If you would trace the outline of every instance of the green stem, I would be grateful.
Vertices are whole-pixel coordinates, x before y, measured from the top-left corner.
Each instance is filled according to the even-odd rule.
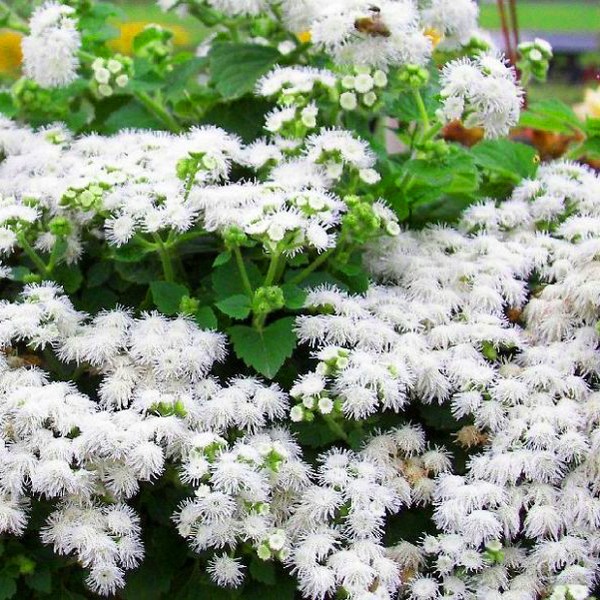
[[[22,249],[34,264],[40,273],[44,277],[49,277],[49,268],[35,250],[29,243],[26,238],[24,234],[19,234],[17,239]]]
[[[161,262],[165,279],[165,281],[170,282],[174,282],[175,279],[173,266],[169,252],[162,239],[159,234],[153,232],[152,236],[155,241]]]
[[[263,287],[268,287],[272,285],[276,282],[276,275],[279,269],[279,263],[281,256],[280,252],[275,251],[271,256],[271,260],[269,266],[263,285]]]
[[[243,259],[239,246],[233,246],[232,248],[243,285],[246,292],[249,297],[252,298],[254,294],[247,272]]]
[[[335,249],[332,248],[321,254],[310,264],[297,275],[290,280],[290,283],[296,285],[300,283],[326,261],[333,253]]]
[[[151,97],[147,92],[137,90],[133,92],[134,97],[155,116],[164,123],[169,130],[174,133],[180,133],[182,129],[178,122],[174,118],[167,109]]]
[[[329,429],[334,433],[341,439],[348,443],[349,443],[349,439],[347,434],[343,428],[334,418],[331,414],[324,414],[322,416]]]
[[[417,104],[421,118],[423,122],[424,126],[424,131],[428,132],[430,128],[430,123],[429,118],[425,104],[423,98],[419,89],[413,89],[413,95]]]

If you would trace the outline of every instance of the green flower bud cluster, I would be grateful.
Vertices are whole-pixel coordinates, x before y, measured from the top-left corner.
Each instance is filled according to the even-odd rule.
[[[254,37],[264,38],[266,39],[271,38],[276,31],[278,26],[274,20],[265,15],[261,15],[253,19],[250,25],[250,29]]]
[[[518,47],[520,59],[517,64],[523,75],[530,77],[542,82],[546,80],[549,67],[553,54],[551,45],[546,41],[537,37],[533,42],[523,42]]]
[[[417,148],[422,156],[419,156],[422,158],[435,159],[439,160],[447,157],[450,151],[450,145],[444,140],[428,140],[423,143],[419,144]]]
[[[389,235],[395,236],[400,232],[399,226],[393,215],[386,212],[376,210],[376,206],[365,198],[354,195],[345,196],[344,200],[349,209],[342,219],[342,231],[341,235],[344,239],[353,241],[362,246],[370,240],[379,236],[382,231]]]
[[[196,174],[201,170],[213,171],[217,167],[217,163],[215,159],[211,154],[203,153],[189,153],[188,156],[179,160],[176,165],[176,173],[178,178],[191,184],[195,181]]]
[[[179,312],[185,315],[193,315],[197,312],[200,307],[200,301],[196,298],[185,295],[181,298],[179,308]]]
[[[99,212],[102,208],[102,202],[104,194],[110,187],[108,184],[100,182],[101,183],[92,183],[82,188],[69,188],[63,195],[60,201],[61,206],[80,209],[86,211],[94,211]]]
[[[339,99],[340,106],[345,110],[352,111],[356,109],[361,105],[370,108],[374,107],[378,100],[377,89],[382,89],[386,87],[388,83],[388,76],[383,70],[371,70],[369,67],[355,66],[352,73],[343,76],[340,80],[341,91]]]
[[[136,56],[148,59],[155,64],[161,65],[168,61],[173,51],[173,33],[169,30],[162,27],[156,24],[150,24],[133,39],[133,49]]]
[[[398,73],[397,77],[399,82],[404,86],[415,89],[421,88],[428,83],[430,76],[429,72],[424,68],[417,65],[413,65],[409,64],[404,66]]]
[[[68,112],[68,106],[67,102],[59,102],[56,97],[57,93],[53,90],[43,88],[33,81],[25,78],[21,78],[14,83],[11,89],[12,98],[14,103],[23,113],[27,114],[44,113],[44,116],[54,119],[64,119]]]
[[[244,246],[248,241],[248,237],[244,231],[237,227],[233,226],[224,231],[222,234],[226,249],[230,250],[235,247]]]
[[[280,136],[288,139],[297,140],[304,139],[312,128],[313,130],[317,125],[318,107],[313,103],[303,105],[294,105],[287,107],[282,110],[275,110],[268,115],[265,124],[265,128],[272,133],[276,133]]]
[[[284,530],[277,529],[258,545],[256,549],[258,557],[262,560],[269,560],[273,558],[281,560],[285,560],[289,554],[289,550],[287,548],[287,536]]]
[[[322,391],[321,393],[313,395],[292,395],[296,399],[301,399],[301,402],[293,407],[290,412],[290,419],[294,422],[312,422],[315,418],[315,414],[328,415],[334,413],[341,414],[341,401],[337,400],[332,400],[326,391]]]
[[[490,51],[491,47],[489,42],[482,38],[476,37],[472,37],[467,44],[463,47],[463,51],[469,56],[476,56]]]
[[[70,220],[64,217],[54,217],[49,223],[49,230],[54,236],[61,237],[67,237],[72,231],[72,224]]]
[[[256,289],[252,301],[252,310],[255,315],[264,315],[282,309],[285,304],[285,299],[283,291],[279,286],[269,286]]]
[[[133,63],[130,58],[120,55],[116,55],[109,59],[97,58],[93,61],[92,66],[93,76],[90,84],[93,94],[99,98],[104,98],[112,96],[116,90],[124,88],[129,82],[133,74]]]

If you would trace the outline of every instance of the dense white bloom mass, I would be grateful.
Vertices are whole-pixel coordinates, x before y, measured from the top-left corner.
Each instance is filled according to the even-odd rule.
[[[25,75],[31,78],[42,87],[57,87],[64,86],[72,82],[76,77],[79,64],[78,52],[81,45],[81,37],[77,29],[77,23],[71,16],[74,12],[74,8],[50,0],[34,11],[29,24],[29,33],[22,41],[22,49]]]
[[[504,61],[491,55],[483,55],[473,59],[465,58],[452,61],[443,67],[441,79],[443,105],[438,114],[442,121],[449,122],[456,120],[462,120],[466,127],[482,127],[487,138],[495,138],[507,134],[512,126],[516,125],[519,118],[523,92],[517,81],[514,68],[506,65]]]
[[[410,598],[437,598],[441,593],[457,598],[535,598],[556,584],[553,597],[565,597],[567,585],[585,596],[595,581],[600,558],[597,541],[599,507],[598,466],[600,339],[597,323],[600,316],[600,178],[586,168],[566,162],[542,166],[535,180],[522,182],[508,201],[479,203],[466,211],[459,229],[435,227],[419,232],[406,232],[373,248],[367,262],[375,278],[392,282],[357,297],[329,288],[314,290],[307,303],[333,314],[299,317],[299,337],[316,347],[317,371],[299,379],[291,393],[302,408],[299,418],[309,412],[331,414],[318,408],[324,397],[350,418],[360,418],[383,409],[399,410],[410,399],[448,404],[455,416],[471,422],[457,436],[465,446],[487,444],[470,458],[465,477],[443,473],[429,490],[435,505],[434,520],[441,534],[424,540],[423,549],[438,575],[414,579],[410,588]],[[444,464],[443,452],[435,457],[422,457],[425,465]]]
[[[240,587],[246,571],[240,548],[252,547],[261,560],[278,560],[296,576],[305,599],[329,599],[342,590],[353,600],[368,598],[375,587],[380,599],[451,597],[478,600],[492,598],[585,597],[598,573],[600,378],[598,318],[600,314],[600,178],[585,168],[564,162],[541,166],[536,179],[524,181],[505,203],[484,202],[468,208],[457,228],[435,227],[378,242],[369,251],[366,262],[377,285],[360,297],[327,286],[311,290],[307,302],[314,313],[297,318],[298,337],[314,347],[317,368],[299,377],[288,396],[280,387],[243,376],[222,383],[210,373],[215,362],[224,359],[226,339],[222,334],[202,330],[184,317],[168,319],[153,312],[136,317],[119,308],[92,317],[77,311],[56,285],[26,285],[19,302],[0,302],[0,420],[3,424],[0,469],[0,531],[20,535],[26,527],[30,502],[40,496],[57,502],[40,535],[58,553],[74,556],[88,571],[86,582],[95,591],[109,595],[124,584],[124,574],[143,558],[139,518],[127,503],[138,493],[141,482],[153,482],[172,464],[189,493],[172,518],[177,529],[195,551],[209,554],[207,572],[218,585]],[[272,424],[290,414],[292,419],[359,420],[385,411],[403,412],[410,403],[445,404],[464,424],[456,440],[471,452],[463,476],[452,473],[453,456],[446,448],[428,443],[424,429],[411,422],[374,435],[357,451],[334,448],[318,457],[314,470],[302,460],[301,448],[287,430]],[[89,369],[100,378],[94,400],[70,383],[53,381],[20,352],[26,345],[30,350],[51,349],[60,360]],[[388,548],[383,544],[387,522],[405,508],[432,503],[436,535],[426,536],[418,546],[401,541]]]

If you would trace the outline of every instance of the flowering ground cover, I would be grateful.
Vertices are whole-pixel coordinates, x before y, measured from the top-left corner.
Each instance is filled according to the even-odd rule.
[[[0,523],[0,598],[248,599],[577,600],[592,597],[598,579],[600,507],[600,177],[588,164],[600,158],[600,123],[549,97],[524,107],[529,83],[544,81],[553,49],[541,38],[520,43],[517,65],[509,64],[478,25],[478,6],[470,0],[288,1],[254,0],[160,1],[161,8],[194,17],[209,33],[194,53],[175,45],[172,32],[151,24],[133,36],[131,56],[114,46],[116,6],[90,0],[42,3],[27,16],[0,4],[0,24],[22,34],[23,74],[0,94]],[[561,137],[563,157],[544,161],[537,148],[514,139],[530,129]]]

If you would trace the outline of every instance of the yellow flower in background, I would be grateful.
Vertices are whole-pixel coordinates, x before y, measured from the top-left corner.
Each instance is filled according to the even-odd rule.
[[[0,32],[0,73],[6,74],[14,72],[18,70],[22,60],[21,41],[23,36],[21,33],[5,30]]]
[[[436,29],[432,27],[427,27],[422,33],[431,40],[433,48],[435,49],[443,39],[444,37],[443,33]]]
[[[296,34],[297,39],[302,43],[310,43],[312,39],[312,36],[310,31],[303,31]]]
[[[23,35],[17,32],[6,30],[0,30],[0,74],[12,74],[19,70],[22,60],[21,42]],[[119,32],[119,37],[108,42],[108,46],[114,51],[124,54],[132,54],[133,39],[152,22],[136,21],[115,24]],[[184,46],[191,44],[191,38],[187,29],[181,26],[172,24],[166,25],[159,24],[173,33],[173,41],[175,45]]]
[[[584,100],[582,103],[578,104],[573,107],[575,112],[580,119],[584,120],[589,117],[592,118],[600,118],[600,86],[595,90],[591,89],[587,89],[585,93]]]
[[[133,39],[149,25],[154,23],[143,21],[132,21],[114,25],[119,29],[120,33],[119,37],[108,42],[108,46],[114,51],[124,54],[132,54],[133,50]],[[182,46],[189,45],[191,41],[189,32],[183,27],[178,25],[155,23],[168,30],[173,33],[173,44]]]

